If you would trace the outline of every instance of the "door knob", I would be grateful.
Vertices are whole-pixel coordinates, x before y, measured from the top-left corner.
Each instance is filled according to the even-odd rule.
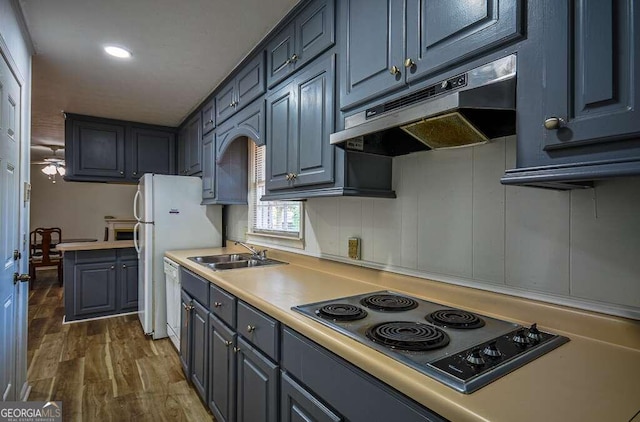
[[[18,260],[21,259],[21,255],[20,251],[16,249],[16,250],[13,251],[13,258],[14,260]]]
[[[417,64],[410,58],[407,58],[404,63],[404,66],[407,68],[411,68]]]
[[[565,123],[563,119],[558,117],[549,117],[551,118],[547,118],[544,122],[544,125],[545,129],[550,130],[556,130],[558,129]]]
[[[31,280],[31,278],[29,274],[24,274],[14,273],[13,278],[14,285],[18,283],[19,282],[27,282]]]
[[[389,70],[390,73],[395,76],[401,73],[399,68],[398,67],[394,65]]]

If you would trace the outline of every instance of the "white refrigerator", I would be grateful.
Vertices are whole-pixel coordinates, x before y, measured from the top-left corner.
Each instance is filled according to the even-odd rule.
[[[202,180],[196,177],[144,174],[140,179],[134,201],[134,215],[137,221],[134,231],[134,243],[138,254],[139,264],[138,315],[145,333],[156,339],[167,337],[167,307],[165,277],[163,265],[163,258],[165,251],[170,250],[215,247],[221,246],[221,230],[222,226],[221,207],[200,205],[202,193]],[[179,308],[179,302],[174,305]]]

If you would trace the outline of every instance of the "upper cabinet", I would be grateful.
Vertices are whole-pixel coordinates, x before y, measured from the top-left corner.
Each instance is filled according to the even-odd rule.
[[[517,169],[509,170],[501,181],[506,184],[524,184],[571,189],[574,183],[608,177],[640,174],[640,112],[637,105],[640,101],[640,55],[637,50],[640,43],[640,4],[618,0],[607,2],[580,0],[573,2],[546,1],[539,17],[540,21],[529,23],[543,28],[540,48],[519,56],[519,68],[534,69],[531,74],[522,72],[518,85],[518,100],[542,104],[541,108],[529,109],[527,104],[519,103],[517,107],[528,115],[526,122],[521,116],[518,137]]]
[[[175,129],[171,128],[66,113],[65,130],[65,157],[67,164],[67,173],[64,180],[74,181],[135,183],[144,173],[175,174],[176,165],[175,154]]]
[[[340,12],[343,19],[340,29],[344,35],[341,47],[341,109],[347,109],[392,91],[403,88],[414,81],[434,74],[444,69],[455,67],[463,62],[523,36],[522,19],[523,8],[520,0],[488,0],[471,3],[465,0],[455,0],[444,2],[436,0],[344,0]]]
[[[202,115],[201,119],[202,125],[202,136],[206,135],[214,129],[216,125],[215,118],[216,120],[215,107],[215,97],[203,106],[201,111]]]
[[[260,52],[250,61],[243,66],[230,81],[219,89],[215,95],[216,123],[218,125],[242,109],[264,93],[266,91],[264,75],[265,75],[264,60],[264,55]]]
[[[187,124],[187,152],[186,156],[187,160],[185,164],[186,175],[192,176],[193,175],[199,175],[202,170],[202,131],[201,118],[200,114],[196,114]]]
[[[316,62],[303,72],[297,75],[267,98],[267,158],[266,162],[267,180],[267,189],[272,190],[332,182],[334,178],[334,147],[329,144],[329,136],[334,130],[334,113],[335,56],[331,55]]]
[[[129,178],[134,179],[139,179],[144,173],[169,174],[175,174],[175,155],[176,149],[175,138],[175,134],[171,132],[136,127],[132,127],[131,132],[130,152],[131,156],[130,163],[132,164],[128,168]]]
[[[287,25],[268,41],[266,48],[267,52],[267,86],[271,88],[295,71],[303,66],[335,44],[335,0],[313,0]]]

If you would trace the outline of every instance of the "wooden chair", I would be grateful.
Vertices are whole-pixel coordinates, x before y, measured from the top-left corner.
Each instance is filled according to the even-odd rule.
[[[31,243],[30,248],[29,271],[31,278],[31,289],[36,281],[36,268],[41,267],[47,267],[56,266],[58,271],[58,281],[61,287],[63,283],[63,261],[60,252],[55,249],[55,246],[60,243],[62,237],[60,228],[37,228],[30,233]]]

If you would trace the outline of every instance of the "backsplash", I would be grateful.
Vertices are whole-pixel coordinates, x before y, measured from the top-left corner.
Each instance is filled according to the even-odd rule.
[[[505,169],[515,167],[515,136],[493,140],[490,144],[469,148],[418,153],[394,158],[393,183],[398,199],[336,198],[309,199],[305,204],[305,245],[303,253],[444,281],[640,319],[640,178],[617,179],[597,182],[595,189],[560,191],[500,185],[499,180]],[[247,206],[230,206],[228,236],[233,239],[244,239],[247,225]],[[347,238],[361,237],[362,262],[347,259]]]

